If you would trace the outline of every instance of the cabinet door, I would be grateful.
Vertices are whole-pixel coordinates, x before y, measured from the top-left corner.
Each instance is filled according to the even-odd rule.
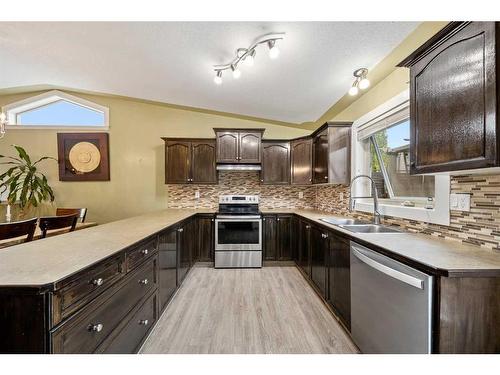
[[[300,185],[311,184],[312,182],[312,139],[310,138],[308,139],[292,141],[291,146],[291,183]]]
[[[410,165],[412,174],[434,172],[439,172],[495,166],[497,157],[496,143],[497,118],[495,31],[496,26],[494,22],[472,22],[454,34],[412,66],[410,72],[410,97],[411,101],[410,112]]]
[[[235,163],[239,162],[238,145],[239,147],[239,132],[233,132],[229,131],[227,132],[216,132],[217,161],[217,162],[222,163]]]
[[[181,284],[185,277],[189,269],[189,236],[187,230],[190,229],[186,226],[188,225],[184,225],[177,230],[177,278],[177,287]]]
[[[288,260],[292,260],[292,246],[291,242],[292,230],[292,215],[278,215],[277,220],[277,259],[283,261]]]
[[[261,182],[265,184],[290,184],[290,144],[287,142],[262,142],[262,159]]]
[[[350,245],[349,240],[341,236],[330,233],[330,254],[328,262],[329,264],[329,292],[328,301],[347,328],[350,328],[350,313],[351,309],[350,292]]]
[[[198,228],[197,245],[194,250],[195,252],[194,261],[200,261],[204,262],[213,261],[214,259],[213,251],[214,247],[214,220],[213,215],[209,215],[205,216],[201,216],[197,218],[198,223],[197,224]]]
[[[239,163],[261,163],[261,143],[262,133],[258,132],[239,132]]]
[[[313,148],[314,156],[313,161],[314,165],[313,170],[313,183],[324,183],[328,182],[328,134],[326,129],[324,131],[315,136],[313,143]]]
[[[163,310],[175,291],[177,286],[177,229],[162,232],[159,236],[158,248],[159,266],[159,290],[160,310]]]
[[[299,225],[297,247],[298,264],[301,269],[309,276],[311,275],[310,258],[310,235],[311,225],[304,221],[299,220]]]
[[[165,149],[165,183],[188,183],[190,178],[190,164],[191,146],[190,142],[170,140],[166,142]]]
[[[213,184],[217,183],[216,158],[216,151],[215,140],[207,140],[205,141],[195,141],[191,142],[191,182],[196,183],[209,184]]]
[[[328,245],[328,236],[325,231],[318,227],[313,226],[311,229],[310,241],[311,253],[311,278],[323,297],[326,298],[327,284],[326,285],[327,275],[327,266],[326,261]]]
[[[274,215],[265,215],[263,218],[263,239],[264,253],[263,260],[277,260],[277,217]]]

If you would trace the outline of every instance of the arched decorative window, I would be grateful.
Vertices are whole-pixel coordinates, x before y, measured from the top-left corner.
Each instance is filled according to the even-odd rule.
[[[38,95],[4,106],[3,110],[6,114],[9,127],[18,129],[25,128],[45,128],[49,129],[60,128],[80,128],[89,129],[103,128],[105,129],[109,127],[109,109],[96,103],[57,90],[53,90],[48,92]]]

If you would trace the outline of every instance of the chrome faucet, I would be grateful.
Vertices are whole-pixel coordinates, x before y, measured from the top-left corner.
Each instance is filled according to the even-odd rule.
[[[366,175],[358,175],[351,180],[350,188],[349,201],[349,211],[352,212],[355,207],[355,200],[362,198],[373,198],[374,205],[373,220],[373,224],[381,224],[381,215],[378,208],[378,192],[374,180],[370,176]],[[354,181],[359,178],[368,178],[371,182],[372,196],[362,196],[352,197],[352,188]]]

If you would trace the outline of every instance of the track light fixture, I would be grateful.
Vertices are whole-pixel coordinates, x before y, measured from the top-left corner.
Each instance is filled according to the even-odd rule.
[[[354,82],[349,90],[349,95],[354,96],[358,94],[359,90],[359,89],[363,90],[367,89],[370,85],[370,81],[367,78],[368,69],[366,68],[361,68],[356,70],[353,74],[355,78]]]
[[[216,74],[214,78],[214,83],[218,85],[222,84],[222,73],[226,70],[231,70],[234,79],[238,79],[241,75],[241,70],[239,69],[239,65],[242,61],[245,66],[253,67],[256,54],[256,47],[262,44],[267,44],[269,51],[269,55],[271,59],[276,59],[279,55],[280,52],[276,42],[284,38],[285,33],[274,33],[264,35],[258,38],[247,48],[238,48],[236,51],[236,55],[231,62],[221,65],[214,65],[213,68]]]

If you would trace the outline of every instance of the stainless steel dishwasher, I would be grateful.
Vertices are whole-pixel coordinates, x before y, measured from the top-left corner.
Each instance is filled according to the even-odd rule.
[[[432,293],[433,277],[412,268],[351,241],[351,333],[354,341],[363,353],[431,353],[432,305]]]

